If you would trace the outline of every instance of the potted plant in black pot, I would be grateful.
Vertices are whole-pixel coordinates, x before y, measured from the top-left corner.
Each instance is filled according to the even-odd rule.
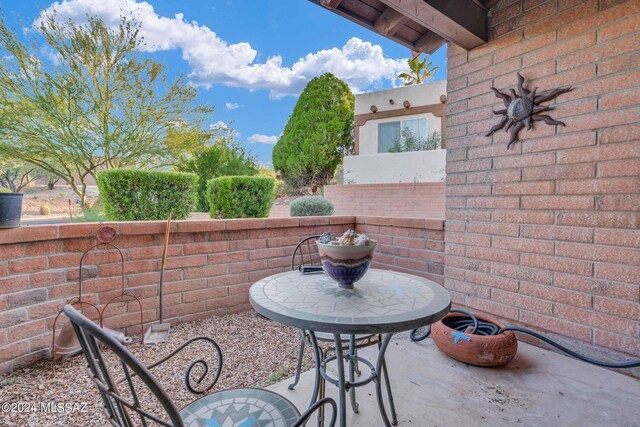
[[[0,228],[11,228],[20,226],[20,222],[22,207],[23,193],[14,193],[7,189],[0,189]]]

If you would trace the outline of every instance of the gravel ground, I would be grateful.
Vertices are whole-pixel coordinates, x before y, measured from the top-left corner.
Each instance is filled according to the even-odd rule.
[[[222,349],[224,362],[221,377],[211,392],[234,387],[263,387],[292,376],[295,369],[299,341],[298,330],[270,321],[251,311],[179,325],[171,330],[171,342],[152,346],[144,346],[138,342],[139,337],[134,337],[134,343],[128,346],[129,350],[145,364],[158,360],[169,353],[181,343],[195,336],[207,336],[216,340]],[[40,410],[24,413],[3,413],[0,417],[0,426],[104,426],[109,424],[103,414],[101,400],[93,383],[87,375],[85,369],[86,364],[83,356],[77,356],[56,364],[56,373],[52,375],[50,361],[44,361],[17,371],[0,379],[0,402],[17,402],[32,403],[39,407],[42,402],[79,404],[69,412],[46,413]],[[179,409],[194,400],[195,396],[187,391],[183,382],[184,369],[194,360],[211,355],[208,344],[200,343],[182,351],[173,359],[152,371]],[[141,395],[142,406],[157,414],[163,414],[159,406],[150,395]],[[105,350],[105,358],[111,366],[117,361],[113,354]],[[310,352],[306,350],[304,370],[312,366]],[[115,370],[118,379],[122,371]],[[82,412],[82,404],[87,404]]]

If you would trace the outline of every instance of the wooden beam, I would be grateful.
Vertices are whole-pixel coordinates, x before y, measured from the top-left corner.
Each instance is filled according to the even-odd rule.
[[[427,29],[427,32],[420,37],[414,44],[415,48],[413,50],[424,53],[431,54],[441,46],[444,42],[443,38],[437,34]]]
[[[336,14],[357,24],[374,32],[377,32],[374,26],[374,22],[361,16],[354,13],[343,6],[332,10],[331,11]],[[404,46],[408,49],[414,49],[413,43],[410,41],[392,35],[387,37],[400,45]],[[322,6],[321,2],[322,0],[308,0],[315,4]]]
[[[425,27],[443,38],[469,50],[484,44],[487,39],[487,11],[472,0],[458,0],[454,1],[442,0],[379,0],[383,3],[410,18],[415,22]]]
[[[354,116],[354,123],[356,127],[362,126],[370,120],[391,118],[417,114],[432,113],[434,116],[442,118],[445,112],[442,103],[440,104],[434,104],[421,106],[390,110],[373,113],[369,113],[359,114]]]
[[[340,4],[342,0],[320,0],[320,4],[324,7],[328,9],[336,9]]]
[[[404,15],[394,9],[388,6],[380,15],[376,20],[374,24],[374,29],[379,33],[388,36],[395,34],[403,23],[404,20],[407,19]]]

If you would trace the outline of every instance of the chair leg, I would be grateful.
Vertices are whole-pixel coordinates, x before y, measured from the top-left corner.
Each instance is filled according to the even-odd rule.
[[[301,372],[301,368],[304,354],[304,350],[306,338],[306,334],[304,330],[300,330],[300,345],[294,382],[288,385],[288,390],[293,390],[299,381],[300,376]]]

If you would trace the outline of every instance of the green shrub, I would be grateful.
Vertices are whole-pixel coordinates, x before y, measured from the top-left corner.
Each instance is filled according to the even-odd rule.
[[[290,205],[290,214],[292,217],[305,216],[321,216],[332,215],[334,211],[334,206],[330,201],[320,196],[304,196],[292,201]]]
[[[104,213],[97,209],[92,207],[92,208],[83,209],[81,215],[73,218],[72,222],[101,222],[106,220]]]
[[[170,214],[173,219],[179,220],[187,218],[196,201],[197,175],[189,173],[149,171],[130,169],[110,169],[98,173],[97,182],[104,209],[105,216],[108,220],[125,221],[159,220],[166,219]]]
[[[268,216],[275,197],[275,179],[266,177],[238,176],[226,176],[209,180],[207,184],[207,194],[210,207],[210,217],[215,218],[260,218]]]
[[[177,167],[178,171],[193,173],[197,174],[199,178],[197,190],[198,196],[196,207],[197,212],[209,212],[210,208],[207,199],[207,184],[208,180],[222,176],[236,176],[243,175],[252,176],[257,174],[258,170],[255,158],[248,154],[241,146],[234,142],[223,138],[219,140],[213,145],[207,147],[197,151],[191,159],[181,162]]]

